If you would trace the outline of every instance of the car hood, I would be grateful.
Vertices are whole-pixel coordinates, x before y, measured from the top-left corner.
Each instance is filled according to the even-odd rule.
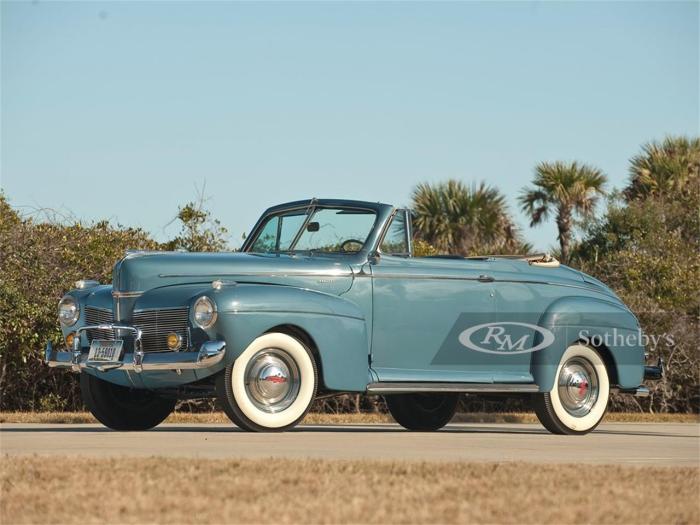
[[[340,294],[348,290],[352,284],[353,276],[351,267],[343,261],[328,257],[274,254],[223,253],[154,252],[135,252],[127,255],[115,265],[113,272],[113,289],[116,294],[128,295],[142,293],[149,290],[166,286],[190,283],[210,283],[215,280],[276,284],[306,287],[329,293]]]

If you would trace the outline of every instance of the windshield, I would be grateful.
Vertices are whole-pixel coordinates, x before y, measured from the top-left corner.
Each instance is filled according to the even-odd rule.
[[[248,251],[260,253],[317,252],[332,253],[355,253],[361,250],[374,226],[376,215],[375,211],[362,209],[314,207],[305,209],[278,213],[267,218],[258,232]]]

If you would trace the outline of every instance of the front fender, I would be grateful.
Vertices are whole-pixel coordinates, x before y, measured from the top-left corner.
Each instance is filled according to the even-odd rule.
[[[369,338],[364,315],[354,303],[336,296],[308,289],[287,286],[252,284],[239,284],[232,286],[224,286],[218,290],[211,290],[206,294],[217,303],[218,318],[210,337],[225,340],[228,346],[224,364],[229,365],[260,335],[282,325],[293,326],[306,332],[315,344],[320,360],[323,383],[328,390],[349,391],[365,391],[368,379]]]
[[[541,391],[549,391],[554,384],[556,373],[561,357],[568,346],[578,341],[600,349],[608,365],[611,381],[623,388],[633,388],[639,386],[643,380],[644,366],[644,347],[642,334],[637,319],[623,304],[590,297],[565,297],[554,301],[542,315],[538,324],[554,333],[554,343],[547,348],[534,353],[531,362],[531,372]]]

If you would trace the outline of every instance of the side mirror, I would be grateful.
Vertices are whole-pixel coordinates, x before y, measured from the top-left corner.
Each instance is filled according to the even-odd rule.
[[[309,222],[306,228],[307,232],[318,232],[320,228],[320,226],[319,222]]]
[[[380,253],[377,251],[373,251],[375,252],[370,253],[368,257],[368,263],[371,264],[377,264],[380,260]]]

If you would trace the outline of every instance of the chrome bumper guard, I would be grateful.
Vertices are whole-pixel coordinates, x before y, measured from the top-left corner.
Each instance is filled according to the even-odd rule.
[[[650,390],[644,386],[640,386],[635,388],[627,388],[623,389],[618,387],[611,387],[611,393],[616,393],[629,394],[633,395],[637,397],[648,397],[650,394]]]
[[[147,353],[143,351],[141,340],[142,334],[141,330],[131,326],[112,324],[104,324],[80,327],[76,332],[72,351],[62,351],[54,350],[52,344],[48,342],[45,351],[45,362],[49,367],[68,368],[75,372],[88,368],[104,372],[113,369],[125,370],[134,372],[202,369],[210,367],[221,362],[225,354],[226,343],[222,341],[208,341],[202,344],[198,352],[167,352]],[[89,361],[87,354],[83,355],[81,345],[81,333],[89,329],[112,330],[131,332],[135,335],[134,342],[134,352],[125,354],[120,361]]]
[[[646,381],[650,380],[652,381],[661,380],[664,376],[665,370],[663,360],[660,356],[656,365],[652,366],[648,365],[644,367],[644,375],[643,379]],[[619,393],[631,394],[637,397],[647,397],[650,395],[650,391],[648,387],[642,385],[635,388],[627,389],[613,388],[612,391]]]
[[[663,378],[664,374],[664,366],[663,359],[659,356],[656,366],[645,366],[644,373],[644,380],[659,380]]]

